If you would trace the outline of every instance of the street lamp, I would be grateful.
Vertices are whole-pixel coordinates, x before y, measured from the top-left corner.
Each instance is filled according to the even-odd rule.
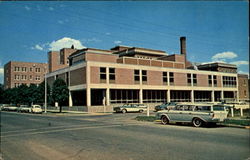
[[[47,71],[45,66],[45,76],[44,74],[45,82],[45,102],[44,106],[45,108],[44,112],[47,113],[47,77],[46,76],[47,72],[46,74]]]

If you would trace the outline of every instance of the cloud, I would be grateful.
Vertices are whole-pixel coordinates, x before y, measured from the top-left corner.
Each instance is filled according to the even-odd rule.
[[[52,11],[55,9],[53,7],[49,7],[49,10]]]
[[[111,35],[111,33],[107,32],[106,31],[105,35]]]
[[[31,49],[36,50],[40,50],[41,51],[45,49],[41,46],[37,44],[33,47],[31,47]]]
[[[32,9],[31,8],[25,5],[25,9],[28,11]]]
[[[70,48],[73,44],[75,48],[79,49],[86,48],[86,47],[82,45],[81,41],[67,37],[63,37],[65,38],[62,38],[58,40],[51,42],[49,45],[50,48],[48,49],[51,50],[56,51],[61,49],[64,48]]]
[[[233,52],[228,51],[226,52],[218,53],[213,56],[212,59],[213,61],[220,60],[225,61],[225,59],[232,59],[237,57],[238,55],[237,54]]]
[[[233,61],[235,62],[230,62],[230,64],[234,64],[238,66],[243,65],[249,65],[249,62],[247,61]]]
[[[113,42],[116,44],[121,44],[123,42],[118,40]]]
[[[60,24],[64,24],[64,21],[60,20],[58,20],[59,25]]]
[[[1,67],[0,70],[0,75],[3,74],[4,74],[4,68]]]

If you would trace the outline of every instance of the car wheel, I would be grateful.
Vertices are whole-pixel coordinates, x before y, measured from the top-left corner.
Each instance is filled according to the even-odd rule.
[[[122,112],[123,114],[127,112],[126,109],[123,109]]]
[[[161,123],[164,125],[168,124],[169,122],[168,118],[166,116],[162,116],[161,119]]]
[[[144,110],[139,110],[140,113],[144,112],[142,111]]]
[[[203,122],[202,120],[198,118],[194,118],[192,122],[195,127],[199,127],[202,126]]]

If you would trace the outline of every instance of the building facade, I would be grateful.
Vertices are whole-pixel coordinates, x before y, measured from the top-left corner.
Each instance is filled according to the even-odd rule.
[[[44,75],[47,73],[48,67],[49,66],[45,63],[41,63],[25,62],[19,62],[11,61],[4,65],[4,87],[5,89],[17,87],[21,85],[21,84],[25,84],[29,86],[31,84],[40,84],[44,79]]]
[[[185,42],[186,39],[181,38],[181,54],[168,55],[163,51],[135,47],[117,46],[109,50],[105,50],[89,48],[78,50],[69,56],[69,67],[63,68],[46,75],[49,85],[52,85],[56,78],[60,78],[64,79],[68,86],[70,91],[69,106],[86,106],[88,111],[98,111],[97,106],[110,106],[123,103],[140,103],[153,104],[172,101],[179,102],[218,102],[222,99],[238,100],[238,77],[236,72],[225,72],[202,70],[187,69],[190,64],[186,59]],[[232,65],[228,66],[224,64],[223,68],[232,67]]]
[[[248,75],[240,74],[238,74],[238,80],[239,86],[238,84],[239,97],[239,101],[249,101],[249,80]]]
[[[73,48],[75,47],[73,46],[70,48],[64,48],[59,51],[52,51],[48,52],[48,61],[49,73],[57,70],[63,68],[68,67],[69,65],[68,57],[73,53],[77,51],[78,50]]]

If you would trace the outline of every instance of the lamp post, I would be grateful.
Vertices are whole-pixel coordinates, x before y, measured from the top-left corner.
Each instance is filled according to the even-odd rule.
[[[45,102],[44,106],[45,108],[44,112],[47,113],[47,83],[46,70],[45,71],[45,77],[44,75],[45,81]],[[45,67],[45,69],[46,69],[46,68]]]

